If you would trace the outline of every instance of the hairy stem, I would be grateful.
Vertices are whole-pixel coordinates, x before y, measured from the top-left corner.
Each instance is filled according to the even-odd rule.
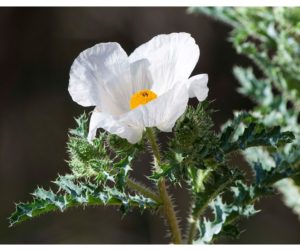
[[[146,197],[147,197],[153,200],[158,203],[161,203],[161,199],[159,195],[158,195],[153,191],[142,184],[139,183],[135,181],[131,178],[127,178],[127,183],[126,183],[129,188],[133,190],[137,191]]]
[[[171,232],[172,240],[174,244],[181,244],[182,242],[181,232],[179,226],[177,217],[174,208],[174,206],[170,197],[167,190],[166,185],[164,178],[161,178],[158,183],[158,189],[162,203],[164,214],[168,223]],[[161,157],[159,149],[153,130],[150,128],[146,128],[146,130],[147,136],[153,152],[154,158],[158,168],[160,167],[161,163]]]
[[[156,163],[157,161],[158,166],[160,166],[161,162],[161,156],[159,148],[157,142],[156,137],[152,129],[150,128],[146,128],[146,131],[147,137],[151,146]]]

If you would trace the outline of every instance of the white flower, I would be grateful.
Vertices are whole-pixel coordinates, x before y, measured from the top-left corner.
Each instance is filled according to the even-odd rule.
[[[200,52],[195,40],[188,33],[174,33],[166,35],[159,35],[139,47],[129,56],[125,52],[118,43],[111,42],[98,44],[82,52],[75,60],[70,70],[69,91],[73,100],[83,106],[96,106],[91,117],[88,139],[92,140],[95,136],[98,128],[102,128],[127,140],[132,143],[138,142],[142,137],[143,132],[146,127],[156,127],[163,132],[170,132],[176,121],[185,111],[189,97],[197,97],[199,101],[203,101],[208,95],[207,85],[208,79],[207,73],[189,77],[199,58]]]

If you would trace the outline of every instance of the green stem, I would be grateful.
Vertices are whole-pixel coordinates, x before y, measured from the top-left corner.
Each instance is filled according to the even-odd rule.
[[[158,146],[156,137],[152,129],[150,128],[146,128],[146,133],[150,144],[156,161],[157,161],[158,166],[162,165],[161,164],[161,156],[160,151]]]
[[[161,198],[163,202],[163,209],[169,226],[171,231],[173,243],[176,244],[181,244],[182,242],[181,232],[179,226],[177,217],[174,208],[172,201],[169,195],[166,186],[165,181],[163,178],[159,181],[158,186]]]
[[[181,232],[179,226],[177,217],[174,208],[171,197],[169,196],[164,178],[161,178],[158,183],[158,189],[162,203],[164,214],[168,223],[171,232],[172,240],[174,244],[181,244],[182,242]],[[159,149],[153,130],[150,128],[146,128],[146,132],[150,145],[151,145],[155,161],[157,165],[157,168],[160,168],[161,164],[161,157]]]
[[[137,182],[130,178],[127,178],[127,183],[126,183],[129,188],[133,190],[137,191],[146,197],[147,197],[151,199],[160,204],[161,203],[161,199],[160,196],[155,193],[145,186]]]

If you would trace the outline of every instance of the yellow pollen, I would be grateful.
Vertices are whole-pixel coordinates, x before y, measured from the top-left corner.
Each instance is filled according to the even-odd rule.
[[[141,105],[144,105],[153,100],[157,98],[157,96],[153,91],[146,89],[145,90],[141,90],[135,93],[131,96],[130,103],[130,108],[131,110],[136,108],[137,107]]]

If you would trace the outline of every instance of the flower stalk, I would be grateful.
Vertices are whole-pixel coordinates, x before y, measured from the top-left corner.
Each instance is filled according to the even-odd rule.
[[[178,221],[171,198],[168,193],[165,180],[164,178],[161,178],[158,183],[158,189],[159,193],[162,203],[163,211],[169,226],[171,232],[172,240],[174,244],[181,244],[182,242],[182,237],[178,222]],[[150,128],[146,128],[146,133],[153,152],[154,159],[156,163],[157,168],[160,168],[161,162],[161,156],[157,142],[153,130]]]

